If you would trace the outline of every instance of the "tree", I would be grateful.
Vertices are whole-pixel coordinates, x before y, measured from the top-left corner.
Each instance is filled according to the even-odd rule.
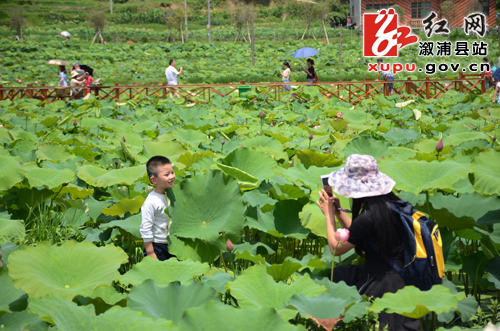
[[[404,14],[405,16],[404,8],[398,5],[394,5],[390,8],[393,8],[396,14],[398,14],[399,21],[402,22],[404,21]]]
[[[320,7],[316,3],[312,2],[304,2],[302,6],[303,6],[302,11],[302,19],[307,22],[306,28],[301,38],[301,40],[303,39],[312,22],[316,20],[321,19],[322,14]],[[315,40],[316,38],[312,32],[312,34]]]
[[[442,3],[440,7],[440,13],[449,23],[458,16],[458,8],[454,2],[450,0],[447,0]]]
[[[240,3],[236,1],[229,3],[231,21],[232,25],[234,25],[237,31],[235,41],[241,36],[247,43],[247,39],[241,31],[246,24],[247,32],[248,42],[253,42],[250,33],[250,27],[256,18],[257,14],[253,6],[249,5],[240,5]]]
[[[20,39],[21,37],[22,39],[22,30],[25,25],[26,25],[26,21],[24,17],[21,12],[16,12],[18,13],[13,14],[10,19],[10,27],[15,30]]]
[[[170,30],[168,39],[170,40],[172,36],[172,28],[176,28],[177,27],[179,28],[180,38],[183,44],[184,42],[184,36],[182,32],[182,24],[184,20],[185,22],[185,15],[188,13],[185,13],[184,9],[180,7],[175,8],[177,9],[173,9],[169,8],[165,10],[164,18],[163,20],[164,22]]]
[[[103,38],[102,36],[102,32],[107,24],[107,20],[106,15],[104,12],[100,11],[98,12],[91,12],[87,17],[90,27],[94,29],[96,33],[93,39],[92,44],[94,43],[96,38],[99,36],[101,41],[101,43],[105,43]]]
[[[463,10],[463,15],[464,17],[467,16],[472,13],[477,12],[482,13],[483,9],[481,4],[476,0],[470,0],[472,1],[468,1]]]

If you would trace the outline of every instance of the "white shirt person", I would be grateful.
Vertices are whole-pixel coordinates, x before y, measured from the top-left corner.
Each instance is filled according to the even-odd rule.
[[[175,67],[175,61],[170,59],[169,64],[169,68],[168,66],[165,72],[165,73],[167,80],[168,85],[178,85],[177,77],[181,75],[183,70],[182,66],[178,72],[176,68]],[[176,87],[171,87],[170,89],[169,87],[170,96],[172,99],[175,93],[175,97],[179,98],[178,88]]]

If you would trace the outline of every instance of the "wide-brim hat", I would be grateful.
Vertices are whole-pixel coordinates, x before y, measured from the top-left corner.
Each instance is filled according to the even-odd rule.
[[[78,76],[78,72],[74,71],[72,71],[71,74],[71,78],[77,77]]]
[[[360,198],[384,195],[390,193],[396,184],[393,179],[379,171],[376,159],[372,156],[368,155],[352,154],[347,158],[345,167],[331,173],[328,179],[329,184],[335,193],[347,198]]]

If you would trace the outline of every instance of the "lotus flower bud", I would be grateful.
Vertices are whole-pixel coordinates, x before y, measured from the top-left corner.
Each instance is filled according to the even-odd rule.
[[[442,139],[440,139],[436,146],[436,150],[438,153],[442,151],[444,146],[443,147],[443,143]]]
[[[403,94],[399,95],[402,97],[400,98],[404,98],[404,95]]]
[[[238,134],[236,130],[234,134],[237,136]]]
[[[341,118],[342,115],[341,112],[338,112],[336,116],[338,117],[336,118]]]
[[[337,232],[335,232],[334,236],[337,241],[342,243],[346,242],[349,238],[349,231],[348,229],[340,228],[342,229],[338,229]]]
[[[262,110],[259,116],[261,117],[259,118],[263,118],[265,116],[265,112]]]
[[[329,153],[331,153],[329,152],[331,151],[329,147],[326,152]]]
[[[399,126],[402,126],[402,122],[399,122]]]
[[[273,123],[271,123],[270,126],[273,127]]]
[[[453,115],[454,117],[456,114],[456,112],[454,112]]]
[[[68,186],[68,183],[63,183],[62,186],[64,187]]]
[[[377,126],[380,126],[381,125],[381,121],[379,120],[377,124]]]
[[[120,164],[119,163],[118,159],[115,159],[114,164],[116,165]]]
[[[225,142],[225,139],[222,139],[222,143],[224,146]]]
[[[55,123],[58,124],[59,124],[59,120]]]
[[[26,115],[26,119],[30,118],[28,117],[30,116]]]
[[[240,147],[243,148],[244,146],[242,143]]]
[[[310,140],[314,139],[313,138],[313,134],[311,132],[308,138]]]
[[[496,133],[492,138],[493,141],[496,141],[497,138]]]
[[[224,122],[220,125],[223,126],[225,125],[225,122]]]
[[[442,115],[442,112],[440,110],[439,114]]]
[[[98,128],[100,128],[100,125],[97,125]]]
[[[122,138],[123,143],[124,142],[126,142],[126,140],[124,136]]]
[[[73,125],[76,126],[77,126],[77,122],[78,121],[74,120]]]
[[[234,246],[230,239],[228,239],[226,245],[226,249],[228,252],[232,252],[234,248]]]

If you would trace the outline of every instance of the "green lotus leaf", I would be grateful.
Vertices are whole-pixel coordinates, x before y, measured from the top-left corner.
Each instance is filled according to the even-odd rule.
[[[302,138],[303,139],[301,143],[299,145],[299,149],[303,150],[307,150],[311,147],[315,147],[319,148],[325,144],[326,143],[327,143],[330,138],[330,135],[325,135],[315,134],[317,135],[313,135],[313,139],[309,141],[308,137]]]
[[[118,216],[123,215],[127,213],[135,214],[139,212],[143,204],[145,199],[141,196],[137,196],[133,199],[123,198],[117,203],[108,208],[104,208],[101,212],[105,215],[112,216]]]
[[[0,218],[0,243],[11,242],[16,242],[24,238],[25,230],[24,221],[20,220],[15,220]]]
[[[224,174],[218,170],[207,174],[198,175],[183,182],[179,185],[175,185],[171,190],[167,190],[167,195],[171,203],[168,210],[172,223],[169,234],[187,238],[196,238],[206,240],[210,243],[218,239],[221,232],[233,238],[239,235],[244,225],[246,209],[236,180],[230,178],[224,178]]]
[[[139,286],[132,288],[128,297],[127,306],[136,311],[143,311],[146,315],[155,319],[162,318],[173,321],[176,325],[179,323],[185,311],[189,308],[201,306],[206,302],[210,300],[214,300],[222,305],[220,298],[216,291],[200,282],[194,282],[189,285],[183,285],[179,282],[173,282],[164,287],[155,285],[155,281],[151,279],[146,281]]]
[[[175,326],[172,322],[162,319],[158,320],[154,320],[140,312],[133,311],[129,308],[124,308],[116,306],[97,316],[93,305],[81,306],[77,306],[75,303],[53,294],[50,294],[41,298],[33,298],[29,305],[29,311],[45,321],[56,326],[58,330],[66,331],[83,330],[91,331],[112,330],[163,330],[174,330]]]
[[[267,273],[271,276],[272,276],[275,281],[279,282],[287,279],[291,276],[298,270],[303,266],[300,263],[285,259],[282,264],[274,264],[270,266],[267,266]]]
[[[372,303],[368,302],[362,302],[352,306],[346,311],[345,316],[343,320],[347,323],[351,322],[357,318],[361,319],[363,317],[368,314],[368,310]]]
[[[106,303],[109,305],[114,305],[120,301],[125,299],[128,297],[121,293],[117,292],[117,291],[114,287],[110,286],[101,286],[96,288],[90,297],[92,299],[100,298]]]
[[[259,181],[272,177],[280,172],[280,169],[272,157],[264,153],[245,148],[238,148],[232,152],[223,159],[221,159],[220,163],[240,170],[254,177],[258,178]]]
[[[208,271],[210,268],[208,264],[202,264],[198,262],[186,261],[179,261],[174,258],[164,261],[160,261],[146,256],[140,263],[136,264],[133,268],[123,275],[117,275],[114,279],[125,285],[133,284],[134,286],[139,285],[148,279],[154,279],[156,284],[160,286],[163,286],[175,281],[179,281],[183,284],[188,284],[194,281],[194,277],[201,275]]]
[[[59,144],[51,143],[39,145],[35,155],[41,160],[48,160],[54,162],[60,161],[64,162],[69,159],[76,157],[74,154],[69,151],[65,146]]]
[[[343,154],[347,157],[353,154],[361,154],[370,155],[374,157],[375,159],[380,160],[382,157],[392,153],[387,142],[375,139],[373,137],[361,136],[350,141],[343,150]]]
[[[322,237],[326,238],[327,236],[326,228],[325,217],[321,210],[316,203],[310,203],[305,205],[299,215],[302,225],[316,235]]]
[[[183,164],[188,168],[195,163],[208,156],[214,156],[213,152],[209,151],[206,151],[202,153],[194,153],[192,154],[188,151],[178,157],[177,161]]]
[[[169,236],[170,241],[169,252],[174,255],[179,259],[183,261],[185,260],[189,260],[202,263],[212,263],[219,257],[221,252],[225,251],[226,245],[226,241],[225,237],[221,237],[216,241],[212,243],[208,243],[205,241],[195,238],[182,238],[174,236]]]
[[[12,278],[9,276],[7,270],[0,270],[0,286],[1,290],[0,303],[0,314],[4,312],[11,312],[8,305],[17,300],[25,294],[23,290],[15,288],[13,284]]]
[[[317,256],[313,255],[310,253],[308,253],[300,260],[290,257],[285,258],[285,260],[290,260],[290,261],[299,263],[303,267],[307,267],[319,269],[325,269],[325,266],[324,261],[320,260]]]
[[[227,284],[231,291],[231,295],[237,298],[240,307],[271,307],[279,310],[285,308],[285,303],[289,301],[294,294],[303,294],[310,298],[320,294],[326,292],[326,288],[316,284],[312,281],[308,275],[297,277],[294,282],[290,285],[275,282],[273,278],[267,274],[266,266],[260,266],[256,265],[245,270],[242,275],[234,281]]]
[[[0,191],[8,190],[17,183],[21,182],[25,177],[28,172],[24,169],[18,161],[18,158],[10,156],[0,156]]]
[[[102,210],[107,207],[113,202],[109,201],[98,201],[93,198],[95,197],[90,196],[84,201],[87,206],[88,211],[87,212],[90,217],[96,222],[99,217],[102,213]]]
[[[251,190],[257,188],[259,184],[259,180],[257,178],[250,175],[239,169],[218,163],[216,165],[218,169],[219,169],[226,174],[235,178],[238,182],[242,191]]]
[[[302,226],[298,215],[303,206],[297,200],[284,200],[277,203],[274,210],[265,213],[259,208],[251,208],[247,215],[247,226],[266,232],[276,237],[292,237],[301,240],[305,238],[310,231]]]
[[[126,218],[122,220],[117,220],[106,223],[100,224],[99,229],[105,230],[110,228],[114,228],[116,227],[122,229],[131,234],[136,238],[141,238],[140,230],[140,226],[142,222],[142,214],[137,214]]]
[[[342,161],[338,159],[332,154],[327,154],[319,153],[313,150],[308,149],[306,150],[302,150],[297,152],[297,156],[302,164],[307,168],[311,166],[324,167],[333,167],[341,165]]]
[[[90,188],[90,189],[83,187],[75,185],[76,184],[69,183],[67,186],[63,187],[60,193],[62,195],[69,194],[72,198],[77,199],[81,199],[86,198],[90,196],[94,193],[94,189]]]
[[[140,179],[146,174],[146,170],[144,166],[138,166],[121,169],[106,170],[102,168],[91,165],[86,165],[78,168],[77,176],[91,186],[100,187],[107,187],[119,184],[131,185]]]
[[[340,292],[334,296],[329,293],[323,293],[318,296],[308,298],[302,294],[294,294],[288,302],[287,304],[294,307],[302,314],[306,316],[308,315],[320,319],[331,319],[339,317],[343,314],[346,308],[355,301],[351,298],[343,298]]]
[[[492,195],[500,195],[500,169],[492,165],[500,164],[500,152],[494,151],[487,151],[482,153],[481,153],[473,159],[471,165],[474,169],[474,175],[475,181],[473,186],[475,191],[481,194]]]
[[[9,274],[12,278],[15,286],[24,290],[31,298],[40,297],[52,293],[70,300],[77,295],[90,296],[96,287],[104,285],[110,285],[114,278],[120,265],[126,262],[128,258],[121,248],[112,246],[98,247],[89,242],[66,241],[59,247],[53,246],[46,242],[39,244],[35,247],[28,246],[9,255]]]
[[[273,137],[263,136],[255,136],[257,137],[248,138],[243,141],[243,145],[248,148],[253,147],[271,147],[271,148],[279,151],[283,150],[283,146],[282,143],[277,140]],[[265,134],[268,134],[269,131],[265,131]]]
[[[8,146],[10,151],[14,150],[18,150],[26,154],[27,154],[36,149],[37,145],[34,141],[27,139],[19,139],[12,141]]]
[[[202,306],[191,308],[187,310],[178,327],[178,331],[190,331],[194,330],[215,331],[231,331],[244,329],[248,325],[253,329],[261,331],[300,331],[305,330],[303,326],[295,326],[290,324],[281,317],[275,309],[269,308],[246,308],[238,309],[228,305],[221,305],[213,301],[209,301]]]
[[[268,194],[264,194],[262,193],[258,190],[250,190],[252,191],[248,191],[243,194],[243,198],[244,200],[248,205],[256,207],[256,206],[263,207],[266,205],[270,205],[272,206],[276,204],[277,200],[271,198]]]
[[[459,300],[458,305],[456,309],[452,309],[448,312],[445,312],[438,315],[438,321],[448,323],[450,323],[455,317],[456,312],[461,318],[462,322],[466,322],[473,316],[477,313],[478,304],[474,296],[470,296],[465,298],[465,300]],[[458,293],[456,286],[445,278],[442,285],[450,289],[451,293],[456,294]]]
[[[485,140],[489,142],[490,140],[488,136],[483,132],[460,132],[462,133],[457,133],[443,138],[443,145],[458,146],[465,142],[468,142],[476,140]]]
[[[467,178],[472,169],[465,165],[450,161],[436,162],[438,161],[429,162],[409,160],[405,161],[397,159],[389,159],[379,163],[379,170],[391,177],[396,183],[396,188],[402,190],[413,193],[416,195],[424,190],[437,189],[450,189],[452,185],[461,179]]]
[[[33,330],[42,331],[48,330],[49,326],[46,322],[43,321],[35,315],[27,313],[29,311],[21,311],[23,312],[6,313],[0,317],[0,325],[2,330],[5,331]]]
[[[143,149],[142,153],[146,158],[150,158],[156,155],[164,156],[168,158],[173,162],[177,161],[180,155],[184,154],[186,151],[185,147],[179,142],[174,142],[170,141],[166,142],[162,141],[155,142],[150,140],[145,140],[143,144]]]
[[[396,313],[408,317],[417,319],[421,318],[431,312],[435,312],[438,314],[449,311],[450,309],[457,308],[458,302],[457,298],[447,287],[440,285],[434,285],[429,291],[422,291],[413,286],[407,286],[395,293],[387,293],[381,298],[377,298],[369,309],[374,312],[379,313],[383,311],[390,313]]]
[[[255,256],[258,254],[265,256],[266,255],[270,255],[276,252],[277,248],[277,246],[272,244],[261,242],[245,242],[241,244],[236,244],[235,243],[233,252],[236,254],[240,254],[247,251],[248,252],[253,256]]]
[[[198,130],[191,130],[189,129],[187,130],[179,128],[176,128],[172,133],[173,138],[180,142],[184,143],[193,147],[197,147],[200,143],[206,140],[207,140],[207,135],[202,132]]]
[[[46,168],[40,168],[36,169],[30,169],[28,174],[26,176],[31,187],[39,186],[43,186],[49,189],[55,188],[65,183],[72,183],[75,178],[75,174],[72,170],[68,169],[61,170],[57,170]]]
[[[282,176],[298,185],[302,183],[310,189],[314,189],[321,184],[320,176],[329,174],[333,171],[338,169],[336,168],[331,168],[311,166],[307,169],[302,164],[298,164],[285,170]]]

